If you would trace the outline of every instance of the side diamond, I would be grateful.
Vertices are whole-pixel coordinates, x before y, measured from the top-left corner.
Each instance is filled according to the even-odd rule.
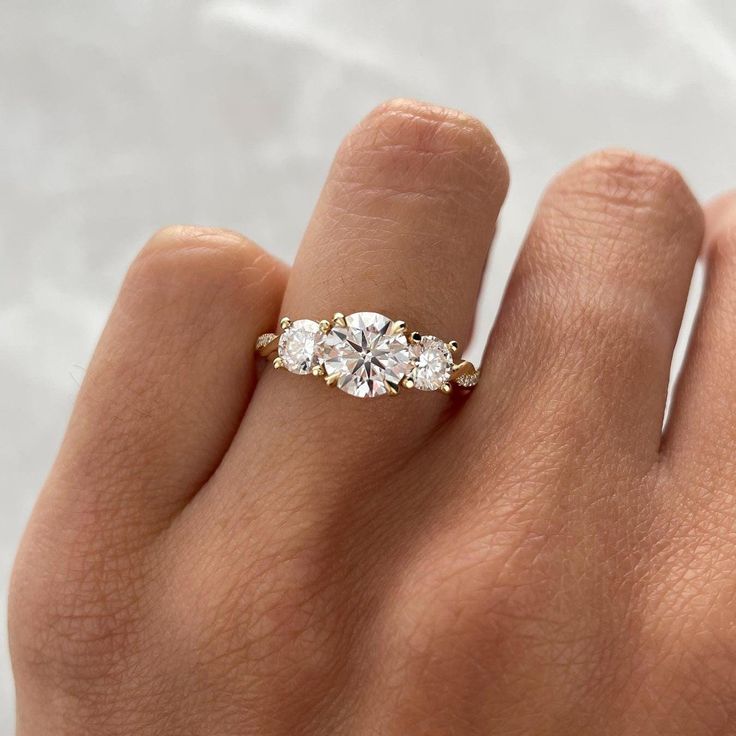
[[[312,372],[313,369],[322,363],[324,335],[320,330],[319,324],[311,320],[298,320],[290,324],[279,339],[278,352],[284,367],[293,373],[302,375]]]
[[[415,388],[428,391],[438,390],[450,380],[453,362],[450,351],[446,343],[434,336],[422,336],[420,340],[412,343],[410,347],[413,356],[414,368],[411,375]]]

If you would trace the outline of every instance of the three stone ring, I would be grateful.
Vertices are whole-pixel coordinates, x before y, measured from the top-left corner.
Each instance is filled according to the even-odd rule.
[[[281,332],[261,334],[256,343],[256,350],[261,356],[272,359],[274,368],[285,368],[293,374],[322,376],[326,383],[359,398],[398,394],[400,387],[450,394],[453,384],[467,390],[473,388],[479,380],[479,371],[471,362],[464,360],[455,363],[453,355],[458,349],[457,342],[409,331],[404,321],[391,319],[375,312],[357,312],[346,316],[339,312],[330,320],[315,321],[307,319],[292,321],[286,316],[280,320]]]

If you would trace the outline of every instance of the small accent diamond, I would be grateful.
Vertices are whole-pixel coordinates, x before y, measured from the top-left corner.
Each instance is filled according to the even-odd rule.
[[[258,350],[266,346],[278,337],[273,333],[267,333],[258,337],[255,348]]]
[[[311,320],[298,320],[290,324],[279,339],[278,352],[279,356],[283,362],[283,366],[293,373],[302,375],[309,373],[321,364],[323,348],[324,335],[321,331],[318,323]]]
[[[474,371],[476,372],[458,376],[455,381],[458,385],[464,388],[470,388],[474,386],[478,383],[479,377],[479,371]]]
[[[450,380],[453,362],[449,348],[445,342],[434,336],[422,336],[419,341],[412,343],[411,347],[414,363],[414,368],[411,375],[415,388],[428,391],[438,390]]]

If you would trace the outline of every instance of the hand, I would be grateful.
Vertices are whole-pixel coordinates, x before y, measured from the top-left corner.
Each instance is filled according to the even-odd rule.
[[[438,336],[467,344],[487,252],[509,179],[503,156],[484,126],[463,114],[398,100],[376,109],[342,144],[292,272],[239,234],[188,227],[169,228],[156,234],[133,264],[82,387],[66,437],[28,528],[15,568],[10,613],[20,736],[41,734],[374,735],[564,734],[693,736],[736,733],[736,198],[724,199],[710,213],[705,241],[709,272],[702,311],[666,430],[662,427],[671,358],[704,228],[702,211],[679,175],[665,164],[625,152],[595,153],[558,176],[542,200],[514,273],[484,360],[481,383],[467,398],[402,389],[399,397],[360,401],[313,378],[267,369],[260,378],[253,346],[258,334],[275,329],[280,315],[318,319],[339,311],[375,310]]]

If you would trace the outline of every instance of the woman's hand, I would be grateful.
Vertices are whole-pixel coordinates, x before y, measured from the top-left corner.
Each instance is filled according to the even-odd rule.
[[[288,269],[239,234],[191,227],[169,228],[155,235],[133,264],[86,377],[63,446],[33,515],[16,563],[10,609],[20,736],[137,734],[413,736],[463,734],[711,735],[736,733],[736,200],[723,199],[710,215],[705,241],[708,275],[704,303],[664,436],[661,431],[672,355],[692,274],[704,238],[703,213],[678,173],[658,161],[623,152],[598,152],[559,175],[542,200],[514,273],[484,360],[481,383],[466,397],[402,390],[399,398],[359,401],[316,380],[269,369],[256,381],[255,337],[276,327],[280,315],[315,318],[372,309],[442,337],[467,343],[489,245],[508,184],[507,164],[483,125],[459,113],[399,100],[370,114],[341,146],[293,269]]]

